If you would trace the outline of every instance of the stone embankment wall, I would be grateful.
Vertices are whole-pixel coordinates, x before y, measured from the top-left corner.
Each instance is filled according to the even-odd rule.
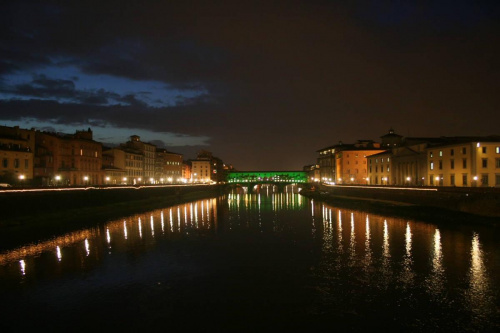
[[[447,187],[425,188],[420,187],[415,189],[409,188],[381,187],[359,186],[333,186],[321,185],[316,188],[316,191],[327,193],[331,196],[377,201],[382,201],[416,205],[424,207],[432,207],[484,216],[495,217],[500,217],[500,188],[451,188]]]

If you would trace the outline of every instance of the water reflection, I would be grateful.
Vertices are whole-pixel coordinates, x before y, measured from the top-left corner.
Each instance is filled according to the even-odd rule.
[[[368,270],[372,263],[372,257],[373,253],[371,247],[371,239],[370,224],[370,220],[368,215],[366,216],[365,229],[365,251],[364,266],[365,270]]]
[[[0,254],[0,265],[7,265],[12,262],[18,261],[23,276],[26,272],[26,259],[35,260],[43,253],[53,253],[58,262],[66,260],[73,260],[70,253],[63,258],[62,252],[64,248],[70,248],[80,244],[83,248],[85,257],[89,257],[92,251],[110,250],[112,246],[112,241],[118,247],[126,246],[124,242],[128,240],[132,237],[133,242],[145,238],[144,232],[145,227],[148,226],[151,240],[164,234],[164,210],[158,210],[148,214],[132,216],[128,219],[124,220],[110,222],[105,225],[102,234],[101,232],[99,227],[72,232],[46,241],[35,244],[29,244]],[[198,229],[203,228],[207,230],[215,227],[210,221],[216,221],[216,199],[209,199],[193,204],[188,205],[193,209],[187,212],[188,204],[184,204],[168,208],[170,230],[170,234],[181,232],[181,226],[187,230],[191,227]],[[142,221],[149,215],[150,224],[145,226]],[[163,231],[159,234],[154,231],[159,227]],[[173,210],[177,210],[177,220],[173,215]],[[181,208],[186,214],[181,218]],[[100,249],[99,244],[105,244],[105,248]],[[101,233],[104,238],[102,243],[98,239],[101,237]],[[201,219],[196,216],[201,214]],[[196,223],[191,224],[191,221],[196,221]],[[71,252],[73,255],[77,252]]]
[[[490,284],[484,261],[484,254],[482,250],[478,234],[474,232],[473,236],[470,253],[471,254],[469,276],[469,282],[470,288],[467,294],[468,301],[475,316],[475,321],[481,321],[481,317],[492,315],[497,310],[491,295]]]
[[[459,324],[470,311],[478,323],[468,327],[479,328],[485,316],[493,317],[497,313],[498,287],[495,277],[495,259],[498,254],[496,243],[485,248],[479,233],[468,234],[465,242],[460,242],[463,233],[452,229],[439,229],[435,225],[389,217],[336,207],[325,203],[306,199],[295,193],[231,193],[225,196],[183,204],[132,216],[84,230],[77,231],[36,244],[29,244],[0,254],[0,273],[4,276],[10,274],[23,283],[46,276],[57,279],[76,270],[89,270],[101,265],[107,265],[126,254],[136,261],[141,258],[132,254],[145,253],[180,240],[219,240],[234,234],[251,234],[262,243],[248,243],[249,251],[257,244],[270,244],[274,241],[300,246],[301,259],[312,264],[307,268],[306,289],[314,290],[329,302],[319,303],[327,307],[338,302],[338,308],[317,310],[322,313],[333,313],[340,309],[341,315],[346,303],[361,316],[373,313],[384,307],[388,313],[395,313],[405,307],[423,316],[417,320],[430,316],[436,321],[444,310],[461,314]],[[178,264],[188,257],[192,242],[185,242],[174,255]],[[293,251],[286,252],[282,262],[290,262],[294,269],[301,263],[293,260]],[[244,266],[253,259],[247,252],[243,262],[236,258],[231,267]],[[254,278],[265,276],[268,272],[258,272]],[[259,269],[261,263],[252,263],[252,269]],[[427,306],[426,312],[419,308],[423,303]],[[103,259],[112,252],[114,256]],[[193,270],[205,270],[196,266]],[[209,265],[210,259],[202,264]]]
[[[406,225],[405,238],[405,253],[403,257],[402,268],[401,277],[400,275],[400,280],[403,284],[403,287],[408,287],[413,284],[415,275],[413,271],[412,246],[412,234],[409,222],[408,221]]]
[[[427,280],[428,291],[437,301],[442,297],[445,280],[445,272],[442,264],[443,260],[442,247],[440,230],[436,229],[434,233],[433,240],[433,250],[431,254],[432,269],[430,274]]]

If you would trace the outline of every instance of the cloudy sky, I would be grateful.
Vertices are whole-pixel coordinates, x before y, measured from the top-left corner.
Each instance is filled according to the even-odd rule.
[[[133,134],[192,159],[200,149],[205,149],[241,170],[296,170],[315,162],[318,149],[337,143],[366,139],[377,140],[391,128],[403,136],[500,135],[500,1],[325,1],[316,0],[298,1],[109,1],[105,0],[35,1],[2,1],[0,13],[0,124],[65,132],[92,128],[95,140],[111,144],[124,142]]]

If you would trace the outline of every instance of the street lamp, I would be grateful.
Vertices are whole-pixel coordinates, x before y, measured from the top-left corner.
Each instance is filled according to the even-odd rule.
[[[59,185],[59,181],[61,180],[61,176],[60,175],[56,175],[55,177],[56,185]]]
[[[88,176],[84,176],[83,179],[86,186],[88,183],[89,177]]]
[[[20,174],[22,175],[19,175],[19,179],[21,184],[22,184],[24,179],[25,179],[25,175],[24,174]]]
[[[128,183],[127,182],[127,177],[123,177],[123,179],[122,179],[124,184]]]

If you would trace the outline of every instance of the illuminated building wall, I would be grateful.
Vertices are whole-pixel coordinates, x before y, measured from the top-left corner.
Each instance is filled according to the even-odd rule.
[[[161,183],[178,183],[182,182],[183,176],[183,155],[171,152],[164,149],[156,149],[156,171],[155,175],[156,181],[159,181]]]
[[[384,152],[384,150],[378,149],[364,149],[347,149],[342,151],[336,152],[336,173],[337,177],[336,182],[339,184],[368,184],[368,176],[367,157],[379,153]]]
[[[195,160],[191,161],[191,178],[192,182],[209,182],[211,179],[212,167],[211,169],[212,164],[210,160],[206,160],[198,159],[200,160]]]
[[[317,159],[317,163],[319,166],[319,176],[314,178],[318,178],[320,182],[335,182],[336,176],[336,171],[335,148],[336,146],[331,146],[318,150],[319,156]]]
[[[121,149],[115,148],[110,149],[106,149],[103,153],[103,169],[105,174],[104,176],[105,184],[114,185],[126,183],[124,179],[128,176],[125,168],[125,152]]]
[[[374,154],[370,156],[367,156],[368,176],[368,184],[373,185],[393,185],[394,183],[392,175],[392,152],[384,152],[382,153]]]
[[[0,182],[4,182],[12,184],[27,182],[31,181],[33,177],[34,154],[35,148],[35,130],[29,130],[21,129],[17,126],[13,127],[0,126],[0,176],[2,179]]]
[[[480,187],[487,187],[500,186],[500,140],[496,141],[488,141],[488,137],[481,140],[477,140],[466,142],[438,146],[427,149],[427,171],[429,175],[427,185],[435,186]]]
[[[86,131],[78,131],[74,134],[60,134],[44,132],[36,132],[36,147],[34,177],[38,177],[41,183],[47,185],[53,184],[68,185],[100,185],[104,183],[104,174],[102,170],[102,145],[92,139],[92,130]]]

